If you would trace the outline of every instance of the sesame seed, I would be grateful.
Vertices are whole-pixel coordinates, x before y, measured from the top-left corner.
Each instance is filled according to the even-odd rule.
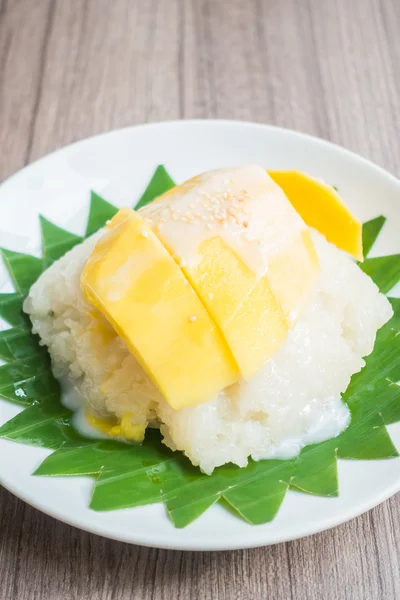
[[[191,322],[195,322],[197,319],[196,315],[192,315],[189,317],[189,321]]]
[[[209,291],[208,296],[211,301],[214,297],[214,294],[211,292],[210,293]]]
[[[148,237],[148,233],[147,231],[143,231],[142,230],[141,235],[143,238],[147,238]]]

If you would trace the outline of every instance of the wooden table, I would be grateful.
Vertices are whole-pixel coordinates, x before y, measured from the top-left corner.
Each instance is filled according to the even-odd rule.
[[[400,0],[0,0],[0,180],[37,158],[68,143],[107,130],[148,121],[197,117],[217,117],[253,120],[293,128],[330,139],[362,154],[400,176]],[[363,516],[337,528],[303,540],[255,550],[220,553],[180,553],[141,548],[105,540],[53,521],[0,489],[0,600],[117,599],[187,600],[249,599],[363,600],[400,598],[400,495]]]

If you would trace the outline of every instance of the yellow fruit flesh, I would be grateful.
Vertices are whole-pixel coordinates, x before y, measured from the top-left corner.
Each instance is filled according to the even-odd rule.
[[[144,220],[131,209],[121,209],[110,223],[109,230],[97,244],[82,273],[81,285],[87,300],[105,316],[174,409],[207,402],[225,387],[237,380],[238,376],[237,366],[222,336],[178,266]]]
[[[258,283],[255,275],[218,236],[202,243],[199,250],[201,260],[194,268],[187,267],[183,269],[193,287],[224,336],[244,378],[248,381],[276,351],[286,338],[288,329],[284,316],[270,288],[268,281],[264,276]]]
[[[272,290],[279,302],[289,326],[292,328],[306,308],[312,292],[313,286],[319,267],[319,263],[309,230],[304,230],[287,248],[271,259],[268,270],[268,279]]]
[[[145,433],[145,426],[132,423],[133,414],[128,412],[124,415],[119,423],[117,419],[112,417],[108,418],[103,418],[91,413],[86,413],[86,419],[88,424],[102,433],[114,437],[122,437],[127,440],[135,442],[139,442],[143,441]]]
[[[344,204],[334,188],[300,171],[267,171],[270,176],[283,190],[291,203],[307,225],[314,228],[324,235],[327,239],[341,249],[347,252],[358,260],[363,260],[362,243],[362,225]]]
[[[86,412],[85,417],[87,422],[90,426],[107,435],[111,435],[112,429],[118,425],[118,421],[116,417],[101,417],[94,414],[90,412]]]

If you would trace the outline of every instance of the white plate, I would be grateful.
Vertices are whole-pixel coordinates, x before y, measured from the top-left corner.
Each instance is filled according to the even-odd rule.
[[[222,121],[181,121],[140,126],[113,132],[86,140],[63,149],[31,165],[9,179],[0,187],[0,246],[40,255],[39,212],[56,223],[77,233],[83,233],[91,187],[117,206],[132,205],[140,195],[158,163],[163,163],[178,182],[200,172],[219,167],[256,163],[272,169],[302,169],[337,186],[348,205],[363,221],[382,213],[389,219],[374,250],[376,254],[398,252],[400,248],[398,232],[400,228],[400,182],[384,171],[360,157],[327,142],[291,131],[249,123]],[[340,498],[320,498],[289,491],[275,520],[267,525],[251,526],[216,504],[193,524],[182,530],[174,528],[161,504],[99,514],[87,508],[93,483],[90,478],[43,478],[30,475],[47,455],[48,451],[0,440],[0,482],[10,491],[47,514],[85,530],[127,542],[157,547],[193,550],[216,550],[255,547],[294,539],[330,528],[366,511],[400,490],[400,459],[373,461],[339,461]],[[0,425],[20,410],[0,399]],[[5,270],[0,268],[0,291],[11,291]],[[394,441],[400,449],[400,424],[388,427]]]

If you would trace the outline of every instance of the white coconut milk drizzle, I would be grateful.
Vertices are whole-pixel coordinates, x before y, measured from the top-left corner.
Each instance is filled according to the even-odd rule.
[[[203,242],[214,237],[220,237],[259,278],[266,274],[270,258],[286,247],[295,236],[305,229],[305,225],[282,191],[262,168],[257,166],[249,166],[231,169],[223,169],[196,177],[176,191],[172,190],[158,200],[140,210],[141,214],[161,236],[173,253],[178,263],[184,266],[195,267],[200,259],[200,249]]]

